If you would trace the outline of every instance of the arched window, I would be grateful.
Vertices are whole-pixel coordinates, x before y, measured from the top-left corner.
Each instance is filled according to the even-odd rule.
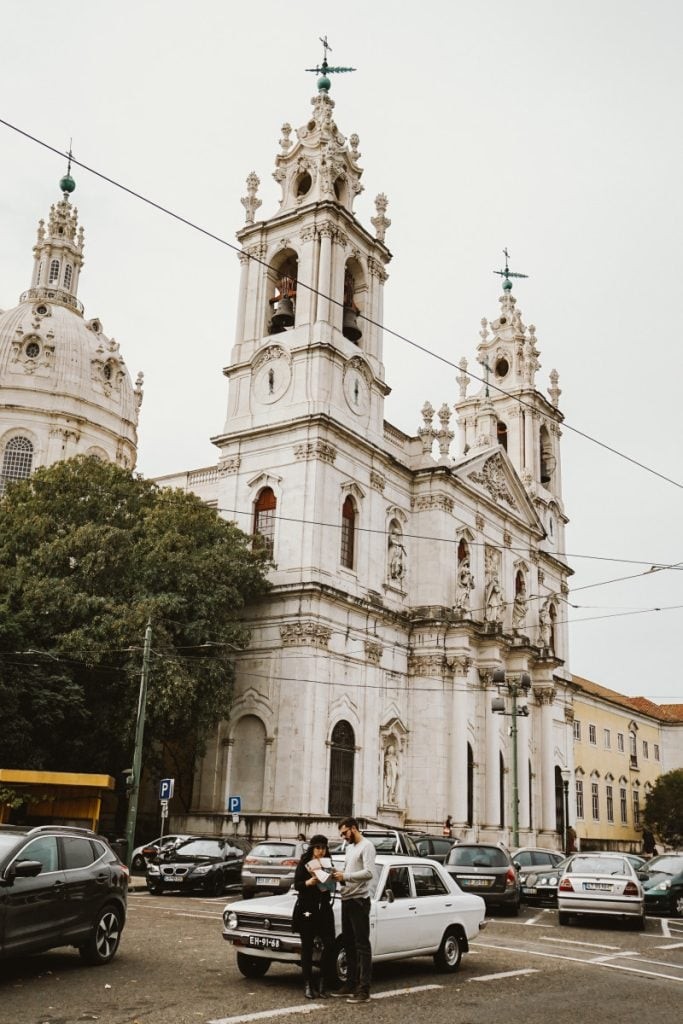
[[[347,495],[342,506],[342,520],[341,553],[340,558],[342,566],[348,568],[352,569],[354,565],[355,547],[356,507],[354,500],[350,495]]]
[[[253,533],[260,538],[260,544],[267,554],[272,557],[274,546],[275,520],[277,502],[273,490],[269,487],[264,487],[258,494],[254,508],[254,522]]]
[[[66,289],[70,289],[72,281],[73,269],[71,264],[66,264],[64,272],[64,286]]]
[[[337,818],[353,814],[353,797],[355,742],[354,732],[350,723],[342,720],[336,724],[332,732],[331,743],[329,791],[328,813]]]
[[[508,434],[507,425],[502,421],[497,421],[497,441],[507,452],[508,448]]]
[[[281,333],[293,327],[295,323],[298,269],[298,259],[296,253],[290,249],[279,254],[271,269],[270,277],[271,283],[271,296],[269,300],[270,313],[268,327],[268,334],[274,334]]]
[[[4,492],[7,483],[28,478],[31,474],[34,451],[33,445],[30,440],[24,437],[13,437],[6,445],[3,456],[2,467],[0,474],[0,494]]]
[[[53,284],[58,281],[59,277],[60,265],[59,260],[53,259],[50,263],[49,276],[48,283]]]

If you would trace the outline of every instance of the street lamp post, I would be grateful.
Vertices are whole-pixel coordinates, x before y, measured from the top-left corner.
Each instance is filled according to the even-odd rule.
[[[569,788],[570,770],[566,765],[560,770],[563,786],[564,825],[563,833],[564,849],[565,854],[568,853],[569,805]]]
[[[512,718],[510,733],[512,741],[512,777],[513,781],[512,790],[512,841],[515,848],[519,846],[519,793],[518,770],[518,731],[517,720],[518,716],[528,716],[529,710],[526,704],[518,706],[518,698],[527,696],[531,687],[531,678],[527,672],[507,678],[504,670],[500,669],[493,672],[493,681],[499,690],[499,696],[492,699],[491,707],[493,712],[507,716]],[[512,710],[507,712],[504,698],[500,696],[500,686],[505,686],[512,701]]]

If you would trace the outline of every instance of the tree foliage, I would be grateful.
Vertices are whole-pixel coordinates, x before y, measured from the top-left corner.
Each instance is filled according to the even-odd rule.
[[[264,553],[251,550],[248,537],[193,495],[159,487],[113,465],[81,457],[38,470],[29,480],[11,486],[0,502],[0,705],[3,710],[3,765],[14,768],[105,772],[116,775],[131,764],[145,626],[150,619],[153,629],[145,737],[147,758],[173,756],[190,764],[211,729],[229,712],[235,651],[249,639],[242,617],[245,604],[268,591]]]
[[[643,816],[644,824],[663,840],[668,845],[676,849],[683,847],[683,769],[676,769],[660,776],[647,798]]]

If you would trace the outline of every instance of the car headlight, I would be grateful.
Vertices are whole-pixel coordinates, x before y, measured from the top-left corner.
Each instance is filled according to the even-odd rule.
[[[234,911],[230,911],[225,914],[224,919],[226,925],[229,929],[233,930],[237,928],[238,922],[238,916]]]
[[[547,879],[546,884],[548,884],[552,886],[557,886],[558,882],[558,876],[551,876],[551,877]]]
[[[663,880],[651,889],[650,891],[664,892],[670,889],[671,884],[670,880]]]
[[[211,869],[213,865],[208,864],[206,865],[199,865],[194,868],[192,873],[196,875],[204,875],[208,873]]]

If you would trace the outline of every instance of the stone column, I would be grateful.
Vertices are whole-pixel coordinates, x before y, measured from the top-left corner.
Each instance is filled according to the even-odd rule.
[[[316,251],[315,228],[310,225],[303,228],[300,233],[301,247],[298,264],[298,280],[295,317],[295,325],[313,323],[316,297],[315,291],[316,273]],[[303,283],[310,287],[302,287]]]
[[[518,716],[518,777],[519,799],[519,829],[528,831],[530,826],[529,777],[529,718],[524,716]],[[520,844],[522,841],[520,836]]]
[[[492,692],[487,686],[483,692],[485,704],[486,738],[486,753],[484,761],[485,771],[485,826],[491,828],[500,828],[500,758],[499,739],[500,717],[492,712],[490,705]]]
[[[246,253],[239,253],[238,258],[240,262],[240,277],[237,314],[236,319],[236,329],[235,340],[236,344],[240,344],[244,340],[245,322],[245,316],[246,310],[250,260]]]
[[[473,663],[470,657],[457,656],[450,662],[453,672],[451,710],[451,741],[450,782],[446,793],[447,801],[446,814],[451,814],[455,823],[459,825],[466,825],[467,819],[467,748],[468,676]]]
[[[543,831],[556,832],[555,797],[554,749],[553,732],[553,707],[556,690],[551,686],[534,688],[534,696],[540,706],[541,751],[540,765],[541,797],[541,815],[539,826]]]
[[[332,241],[332,226],[324,223],[319,229],[320,243],[320,258],[319,263],[317,307],[317,321],[330,321],[330,304],[329,297],[331,293],[331,263]]]

